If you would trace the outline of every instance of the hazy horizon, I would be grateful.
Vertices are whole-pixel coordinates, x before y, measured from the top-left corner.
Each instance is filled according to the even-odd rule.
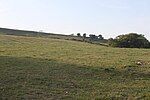
[[[94,0],[96,1],[88,0],[76,0],[72,1],[66,0],[44,0],[40,1],[34,0],[0,0],[0,14],[1,12],[0,19],[0,27],[7,28],[15,29],[30,30],[37,31],[42,30],[45,32],[55,33],[62,34],[82,33],[93,34],[101,34],[106,38],[115,37],[118,35],[122,34],[131,33],[131,32],[135,33],[144,34],[150,41],[150,28],[149,30],[150,22],[150,15],[149,11],[150,9],[150,5],[149,7],[150,1],[148,0],[113,0]]]

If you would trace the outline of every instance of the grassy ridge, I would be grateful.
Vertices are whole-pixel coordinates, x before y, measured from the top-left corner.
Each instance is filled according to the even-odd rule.
[[[73,40],[78,41],[83,41],[83,39],[84,38],[75,36],[69,35],[58,34],[50,33],[43,32],[33,31],[22,30],[12,29],[4,28],[0,28],[0,34],[7,35],[21,36],[34,37],[43,37],[57,39]]]
[[[34,37],[39,37],[48,38],[57,39],[70,40],[83,42],[87,42],[89,43],[101,45],[106,46],[108,46],[108,40],[105,39],[96,41],[92,41],[88,38],[90,37],[83,38],[82,36],[68,35],[61,34],[49,33],[44,32],[32,31],[22,30],[12,29],[4,28],[0,28],[0,34],[3,35],[8,35],[19,36]]]
[[[6,98],[13,99],[17,98],[28,99],[105,99],[122,99],[132,98],[150,99],[150,80],[149,76],[150,68],[150,50],[146,49],[122,49],[106,47],[79,42],[62,40],[41,38],[27,37],[8,36],[4,35],[0,35],[0,96],[2,99]],[[142,65],[135,64],[139,61],[142,62]]]

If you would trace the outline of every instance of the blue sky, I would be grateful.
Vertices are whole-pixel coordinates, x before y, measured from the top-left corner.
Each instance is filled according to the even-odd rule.
[[[150,8],[150,0],[0,0],[0,27],[19,29],[34,30],[38,31],[41,30],[48,32],[67,34],[78,33],[78,32],[92,34],[90,33],[97,34],[102,34],[105,38],[114,37],[120,34],[123,34],[131,32],[135,32],[143,34],[150,40],[150,12],[149,14]]]

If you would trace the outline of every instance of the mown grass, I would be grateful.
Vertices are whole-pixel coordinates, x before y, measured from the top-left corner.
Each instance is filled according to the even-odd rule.
[[[82,42],[68,41],[64,40],[43,38],[26,37],[10,36],[4,35],[0,35],[0,99],[83,99],[83,100],[87,99],[91,100],[92,99],[125,99],[129,98],[144,99],[150,99],[150,49],[135,49],[115,48],[105,47],[97,45],[90,44]],[[137,62],[141,62],[141,65],[136,64]]]

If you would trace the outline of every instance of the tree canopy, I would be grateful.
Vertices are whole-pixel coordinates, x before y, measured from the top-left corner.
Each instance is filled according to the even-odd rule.
[[[143,36],[145,35],[134,33],[130,33],[125,35],[120,35],[118,36],[114,39],[110,38],[112,39],[109,39],[109,45],[115,47],[119,47],[123,48],[121,47],[130,48],[150,48],[150,42]]]

